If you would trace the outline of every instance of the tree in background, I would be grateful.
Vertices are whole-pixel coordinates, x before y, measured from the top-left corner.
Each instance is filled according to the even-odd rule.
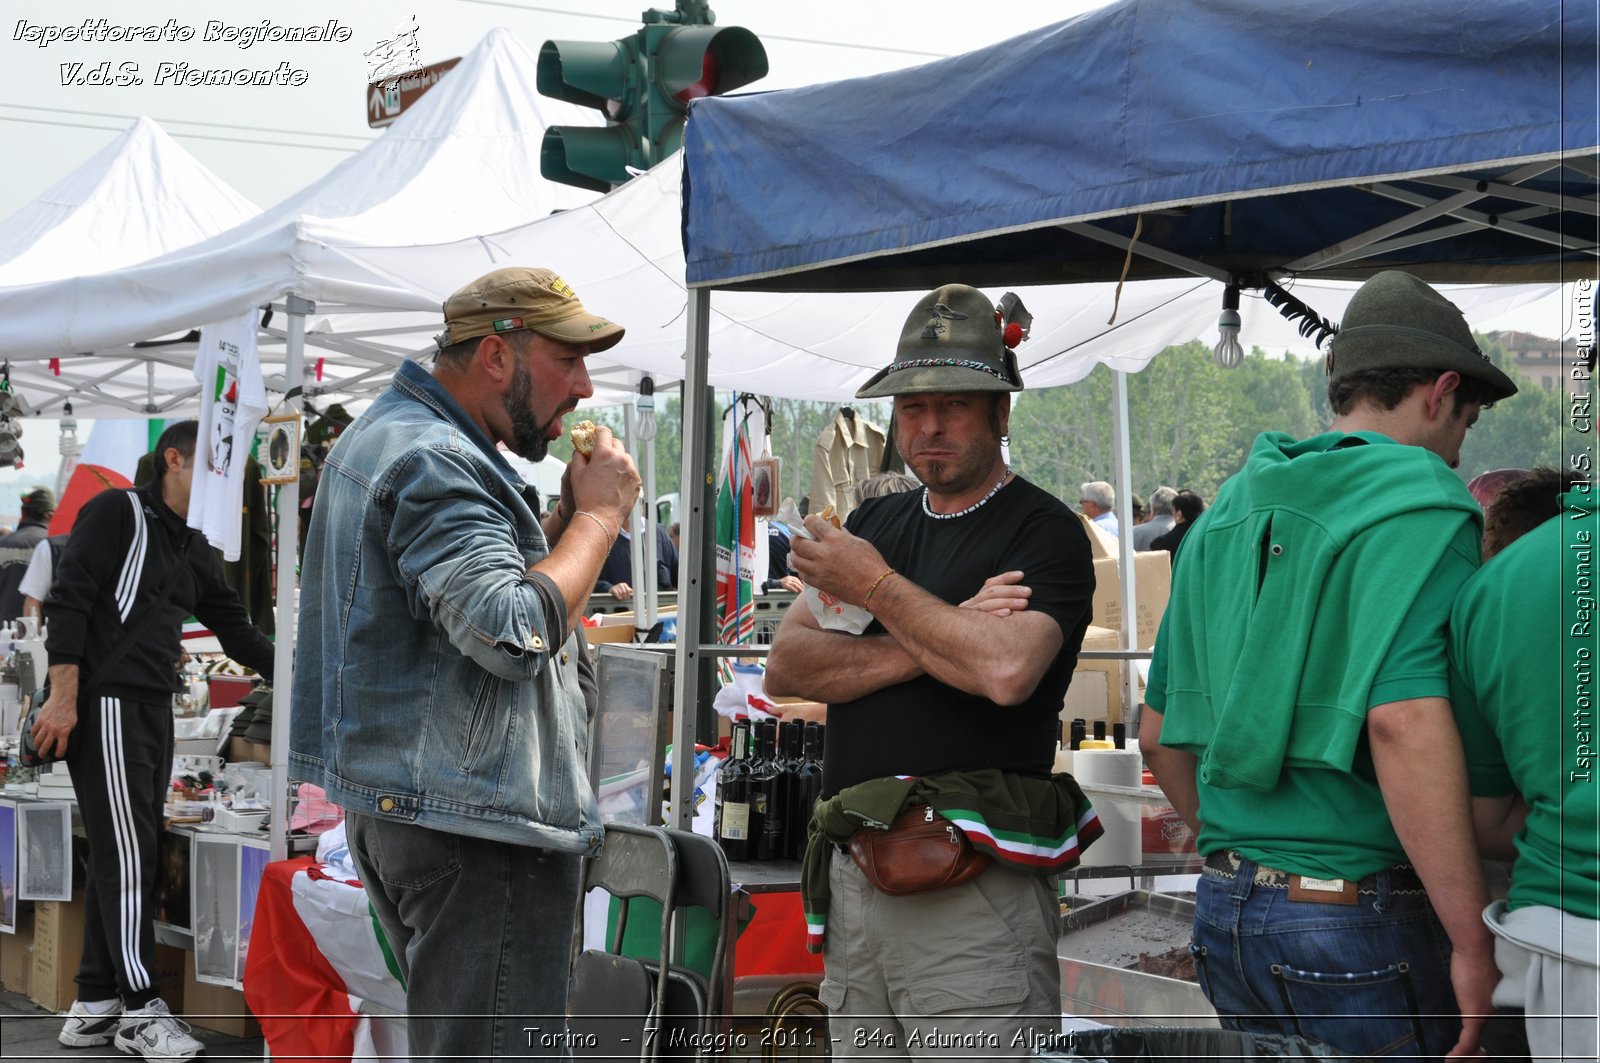
[[[1145,496],[1160,483],[1195,491],[1210,501],[1222,482],[1238,470],[1258,433],[1279,430],[1301,439],[1324,430],[1331,421],[1323,357],[1273,359],[1257,348],[1234,370],[1219,369],[1206,346],[1193,342],[1164,350],[1144,370],[1128,378],[1133,491]],[[1022,392],[1012,397],[1011,458],[1013,469],[1074,506],[1082,482],[1113,479],[1111,371],[1098,365],[1085,379],[1069,386]],[[1520,385],[1519,393],[1484,415],[1466,439],[1458,472],[1465,480],[1481,472],[1501,467],[1567,466],[1562,430],[1566,415],[1561,395],[1527,383],[1504,347],[1494,337],[1478,335],[1479,346]],[[771,452],[783,460],[781,495],[799,499],[809,492],[815,440],[837,414],[841,404],[779,398],[773,402]],[[658,496],[677,492],[681,469],[681,399],[676,393],[657,396],[656,483]],[[859,414],[888,428],[889,403],[853,403]],[[622,410],[606,409],[585,414],[621,434]],[[570,458],[570,443],[564,439],[551,444],[552,456]],[[718,391],[719,412],[728,395]]]
[[[1483,472],[1501,468],[1530,469],[1538,465],[1567,469],[1568,455],[1564,453],[1562,428],[1565,417],[1562,395],[1556,391],[1546,391],[1530,380],[1520,371],[1503,345],[1491,336],[1475,335],[1480,347],[1519,387],[1518,393],[1485,412],[1467,435],[1462,448],[1458,472],[1466,481]]]

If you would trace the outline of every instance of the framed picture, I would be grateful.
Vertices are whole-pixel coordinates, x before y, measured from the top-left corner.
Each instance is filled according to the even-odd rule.
[[[751,482],[753,515],[757,517],[773,517],[779,508],[779,495],[781,480],[781,461],[778,457],[766,456],[752,462]]]
[[[191,912],[194,947],[195,977],[198,982],[241,989],[261,878],[270,856],[269,844],[265,840],[247,839],[238,835],[197,831],[192,836]]]
[[[265,442],[260,451],[262,471],[261,481],[266,484],[282,484],[294,482],[299,478],[301,426],[301,416],[295,412],[264,417],[262,423],[265,427]]]
[[[0,932],[14,934],[16,930],[17,878],[17,804],[10,801],[0,801]]]
[[[70,901],[72,896],[71,827],[72,804],[64,802],[29,802],[17,806],[18,896],[19,900]]]

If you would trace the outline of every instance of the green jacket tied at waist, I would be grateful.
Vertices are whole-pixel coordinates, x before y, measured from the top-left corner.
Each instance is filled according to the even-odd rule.
[[[959,828],[974,846],[1014,868],[1048,875],[1076,866],[1083,851],[1104,832],[1089,800],[1070,775],[1059,774],[1047,779],[985,769],[923,777],[886,777],[861,783],[817,804],[813,812],[802,870],[802,898],[807,924],[807,950],[822,952],[829,898],[828,869],[834,846],[844,844],[861,829],[885,830],[907,804],[926,803]]]

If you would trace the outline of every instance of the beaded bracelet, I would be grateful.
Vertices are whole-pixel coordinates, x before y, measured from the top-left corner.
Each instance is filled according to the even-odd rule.
[[[866,594],[863,600],[863,607],[867,604],[880,585],[889,577],[896,574],[893,569],[889,569],[879,576],[873,583]]]

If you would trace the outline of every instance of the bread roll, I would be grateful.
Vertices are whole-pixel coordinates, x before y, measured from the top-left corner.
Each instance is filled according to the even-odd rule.
[[[597,426],[591,421],[584,420],[579,422],[571,429],[570,436],[574,450],[586,456],[592,455],[596,439]]]

